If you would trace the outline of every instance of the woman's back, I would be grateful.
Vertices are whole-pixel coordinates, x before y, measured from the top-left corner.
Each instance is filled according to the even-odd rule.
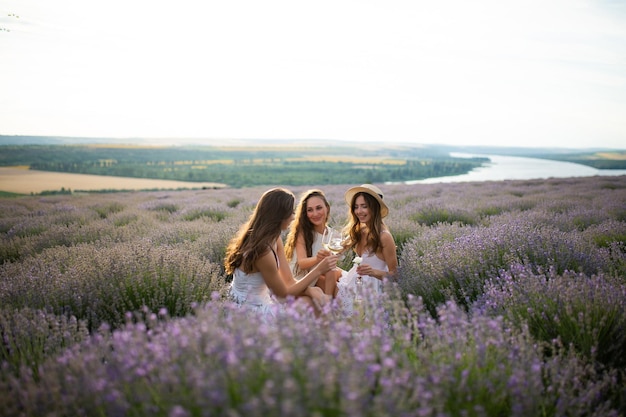
[[[257,272],[248,274],[237,267],[233,275],[233,279],[231,286],[230,294],[233,300],[239,304],[247,304],[255,307],[267,305],[272,303],[270,292],[260,272]]]

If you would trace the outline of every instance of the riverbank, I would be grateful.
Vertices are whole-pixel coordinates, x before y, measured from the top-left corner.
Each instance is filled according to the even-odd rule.
[[[606,176],[615,176],[626,175],[626,170],[616,170],[598,169],[576,163],[534,158],[496,155],[490,155],[455,153],[451,153],[450,156],[467,158],[480,157],[489,158],[490,162],[463,175],[431,178],[404,182],[408,184],[425,184],[459,182],[470,182],[539,179],[577,177]]]

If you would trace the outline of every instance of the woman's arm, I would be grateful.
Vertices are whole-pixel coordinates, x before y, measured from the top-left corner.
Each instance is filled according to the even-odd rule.
[[[258,259],[256,263],[256,267],[262,275],[266,284],[277,297],[284,298],[291,296],[298,296],[305,292],[310,284],[322,273],[332,268],[336,265],[337,256],[329,257],[317,265],[306,275],[301,280],[297,281],[294,279],[287,262],[282,241],[278,238],[276,254],[278,257],[280,269],[276,266],[276,260],[273,253],[269,251]]]
[[[300,269],[304,271],[310,270],[312,268],[324,258],[331,254],[328,250],[320,249],[317,253],[310,257],[307,256],[307,252],[304,238],[301,233],[297,239],[295,247],[296,261]]]
[[[396,247],[394,239],[392,234],[388,231],[381,234],[381,241],[383,248],[382,250],[383,256],[388,268],[388,272],[383,273],[381,279],[385,277],[385,276],[390,277],[396,274],[398,266]]]

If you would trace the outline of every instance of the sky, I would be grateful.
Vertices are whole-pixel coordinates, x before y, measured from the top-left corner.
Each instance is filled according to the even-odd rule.
[[[149,0],[0,0],[0,135],[226,139],[246,138],[328,140],[430,144],[541,147],[595,147],[626,149],[626,2],[617,0],[319,0],[314,2],[294,0],[181,0],[175,1]]]

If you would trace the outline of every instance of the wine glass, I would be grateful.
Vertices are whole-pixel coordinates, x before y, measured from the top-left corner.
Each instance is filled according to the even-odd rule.
[[[345,238],[342,233],[328,226],[323,233],[322,242],[323,247],[328,250],[335,255],[339,254],[344,248],[343,245]]]

